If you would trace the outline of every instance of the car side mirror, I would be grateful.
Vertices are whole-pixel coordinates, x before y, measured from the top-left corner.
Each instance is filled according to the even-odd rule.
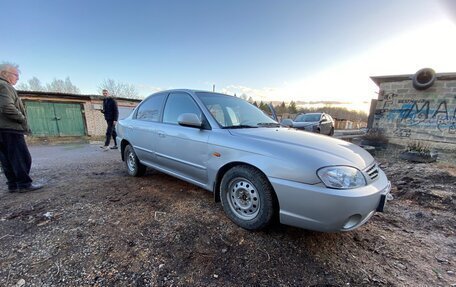
[[[203,123],[202,121],[196,114],[192,113],[184,113],[178,116],[178,124],[184,126],[199,128],[201,128],[203,127]]]
[[[280,124],[283,126],[288,127],[293,127],[293,121],[290,119],[283,119]]]

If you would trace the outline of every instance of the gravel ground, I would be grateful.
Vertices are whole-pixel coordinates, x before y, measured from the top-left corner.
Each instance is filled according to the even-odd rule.
[[[277,224],[259,232],[249,232],[238,227],[225,217],[220,204],[215,203],[211,193],[158,172],[150,171],[142,178],[131,178],[127,174],[117,151],[102,152],[97,144],[36,145],[30,146],[33,157],[32,177],[47,185],[43,190],[22,194],[9,194],[4,187],[0,192],[0,286],[456,286],[456,164],[451,157],[433,164],[412,164],[399,159],[397,151],[390,149],[375,156],[392,182],[394,200],[389,202],[385,213],[378,213],[365,225],[354,231],[343,233],[325,233],[313,232]]]

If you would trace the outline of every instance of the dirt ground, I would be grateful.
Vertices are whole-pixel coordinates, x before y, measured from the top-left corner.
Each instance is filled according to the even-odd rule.
[[[43,190],[22,194],[10,194],[3,186],[0,192],[0,286],[456,286],[456,162],[452,159],[430,164],[412,164],[399,159],[397,150],[388,150],[375,155],[392,182],[394,200],[388,203],[385,213],[378,213],[365,225],[354,231],[342,233],[319,233],[276,224],[261,232],[250,232],[237,227],[225,216],[219,203],[215,203],[211,193],[158,172],[149,171],[143,178],[128,177],[118,151],[101,152],[97,144],[68,144],[55,146],[31,146],[34,162],[31,176],[47,185]]]

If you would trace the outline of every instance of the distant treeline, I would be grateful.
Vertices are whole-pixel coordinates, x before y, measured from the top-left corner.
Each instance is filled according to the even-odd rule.
[[[347,120],[355,122],[367,122],[368,115],[364,112],[360,111],[348,110],[347,108],[341,107],[326,106],[319,108],[306,108],[300,107],[298,108],[295,102],[291,101],[287,106],[284,101],[278,105],[273,105],[275,110],[278,115],[293,114],[305,113],[320,112],[324,112],[331,115],[334,118],[342,120]],[[255,100],[252,104],[258,107],[262,110],[269,114],[270,110],[267,103],[262,102],[258,103]]]

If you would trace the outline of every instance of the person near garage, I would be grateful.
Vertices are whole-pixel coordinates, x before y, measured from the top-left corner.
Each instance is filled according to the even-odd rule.
[[[104,145],[100,147],[105,151],[108,151],[110,149],[117,149],[117,143],[116,139],[117,135],[115,128],[116,123],[118,120],[119,113],[117,103],[114,98],[110,96],[109,91],[103,88],[102,93],[104,97],[103,102],[103,108],[102,112],[107,123],[106,137]],[[113,138],[114,144],[112,147],[109,147],[111,137]]]

